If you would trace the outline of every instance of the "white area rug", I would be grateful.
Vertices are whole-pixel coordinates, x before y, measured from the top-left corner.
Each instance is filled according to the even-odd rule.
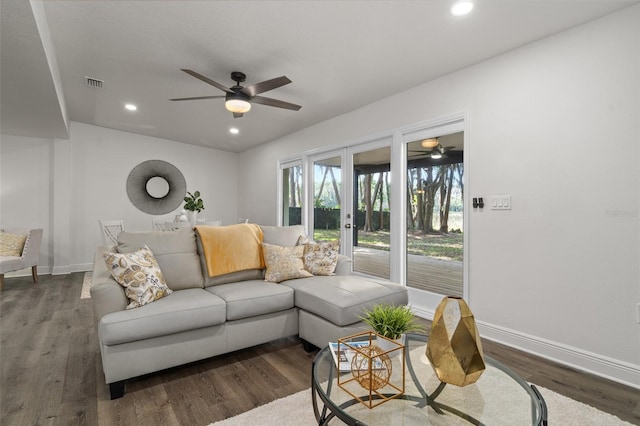
[[[86,272],[84,276],[82,289],[81,292],[80,299],[86,299],[91,298],[90,294],[91,280],[92,276],[92,272]]]
[[[233,426],[260,425],[296,426],[317,425],[313,412],[311,397],[311,391],[308,389],[278,400],[225,420],[213,423],[208,426]],[[633,426],[632,424],[621,420],[614,416],[582,403],[566,397],[545,388],[537,386],[546,402],[548,409],[548,424],[554,426],[583,426],[587,425],[600,426]],[[330,424],[343,424],[338,420],[333,420]]]

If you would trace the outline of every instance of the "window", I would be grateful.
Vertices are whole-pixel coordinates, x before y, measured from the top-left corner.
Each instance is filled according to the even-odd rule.
[[[297,225],[302,224],[303,190],[303,175],[301,161],[288,162],[281,164],[281,172],[280,183],[281,189],[280,193],[282,202],[280,203],[281,209],[280,214],[281,218],[280,223],[282,226]]]

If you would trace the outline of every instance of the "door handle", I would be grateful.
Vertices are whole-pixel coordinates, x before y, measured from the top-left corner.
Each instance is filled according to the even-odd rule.
[[[351,224],[345,224],[345,228],[349,229],[350,227],[351,229]]]

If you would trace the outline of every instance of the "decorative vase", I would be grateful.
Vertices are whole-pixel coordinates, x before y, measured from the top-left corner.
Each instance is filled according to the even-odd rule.
[[[436,308],[426,349],[426,354],[438,378],[442,382],[456,385],[462,387],[476,382],[484,371],[485,367],[481,342],[473,314],[464,300],[458,297],[449,296],[444,298]]]
[[[197,211],[188,211],[186,212],[188,221],[191,227],[195,227],[197,222]]]

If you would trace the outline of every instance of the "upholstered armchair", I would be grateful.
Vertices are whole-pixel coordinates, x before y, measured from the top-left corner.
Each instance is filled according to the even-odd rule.
[[[26,239],[21,252],[18,256],[19,248],[13,254],[9,248],[3,246],[0,256],[0,291],[4,286],[4,273],[15,271],[31,267],[32,271],[32,275],[34,282],[38,283],[37,266],[39,259],[41,243],[42,243],[43,229],[32,229],[28,230],[22,229],[4,229],[4,237],[26,235]],[[10,238],[1,238],[3,243]]]

